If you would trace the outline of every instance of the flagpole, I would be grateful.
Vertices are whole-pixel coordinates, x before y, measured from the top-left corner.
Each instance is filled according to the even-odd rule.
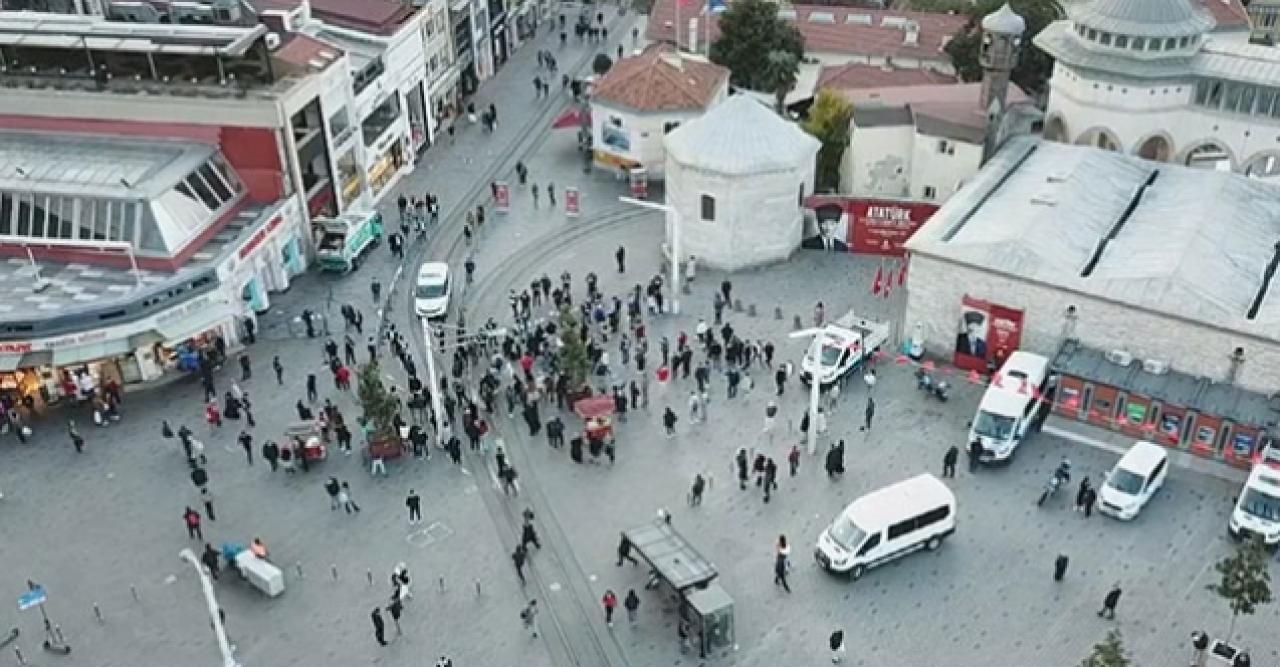
[[[674,28],[675,45],[678,53],[682,51],[680,43],[680,39],[682,27],[680,22],[679,11],[680,6],[684,0],[674,0],[674,9],[675,13]]]
[[[712,12],[711,0],[706,0],[704,7],[703,17],[704,25],[704,38],[703,43],[706,55],[709,60],[710,53],[709,31],[710,25],[710,19]]]

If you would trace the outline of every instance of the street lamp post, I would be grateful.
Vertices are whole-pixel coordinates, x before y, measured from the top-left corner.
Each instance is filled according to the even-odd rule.
[[[812,336],[808,354],[813,361],[813,369],[811,373],[810,385],[809,418],[810,422],[807,434],[807,447],[810,455],[816,454],[817,448],[817,415],[820,398],[820,388],[821,382],[820,371],[821,345],[823,328],[811,328],[793,332],[788,335],[792,338],[802,338],[808,336]],[[800,369],[803,373],[803,358]]]
[[[434,357],[432,333],[429,321],[426,317],[421,317],[425,347],[426,364],[429,384],[429,394],[432,400],[432,409],[436,419],[437,427],[435,431],[435,438],[437,447],[443,446],[442,437],[443,429],[447,416],[444,411],[441,395],[442,391],[438,383]]]
[[[661,211],[667,214],[671,222],[670,229],[670,247],[671,255],[670,260],[671,270],[670,274],[671,290],[671,314],[679,314],[679,295],[681,291],[680,281],[681,277],[679,243],[679,228],[680,222],[678,212],[671,206],[628,197],[619,197],[620,202],[644,208]]]
[[[223,660],[223,667],[241,667],[234,657],[221,619],[220,608],[215,596],[211,580],[192,550],[184,547],[178,554],[180,558],[190,564],[196,571],[199,577],[214,631]]]

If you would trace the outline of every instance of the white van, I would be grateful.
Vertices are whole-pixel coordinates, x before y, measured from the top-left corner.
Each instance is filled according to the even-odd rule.
[[[1033,424],[1042,418],[1041,408],[1046,405],[1046,393],[1050,391],[1049,360],[1043,356],[1023,351],[1015,351],[1007,358],[986,390],[971,424],[967,442],[979,441],[983,449],[979,460],[983,462],[996,462],[1008,460],[1030,431]]]
[[[864,495],[851,503],[820,536],[815,549],[815,558],[825,568],[834,572],[847,573],[854,579],[861,577],[865,570],[922,548],[937,549],[945,538],[955,530],[955,497],[948,487],[931,474],[926,473]]]
[[[1229,531],[1232,536],[1238,538],[1259,537],[1269,546],[1280,544],[1280,452],[1269,446],[1264,452],[1262,460],[1254,465],[1237,500],[1229,520]]]
[[[1136,441],[1108,474],[1099,492],[1099,511],[1122,520],[1132,520],[1162,486],[1167,476],[1168,468],[1168,455],[1165,447],[1146,441]]]

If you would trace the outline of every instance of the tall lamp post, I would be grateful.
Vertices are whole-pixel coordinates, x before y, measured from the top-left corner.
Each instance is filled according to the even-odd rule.
[[[432,401],[432,409],[437,421],[437,427],[435,431],[435,437],[437,448],[443,445],[442,438],[443,426],[448,417],[444,411],[442,400],[442,391],[439,385],[434,359],[432,332],[429,321],[426,317],[421,317],[425,347],[426,362],[428,379],[430,389],[429,393]]]
[[[678,212],[671,206],[628,197],[619,197],[620,202],[644,208],[661,211],[666,213],[671,222],[670,227],[670,245],[671,255],[670,260],[671,270],[670,274],[671,290],[671,314],[679,314],[679,295],[681,291],[680,279],[681,275],[680,265],[679,238],[680,221]]]
[[[813,361],[813,370],[811,370],[809,412],[809,428],[806,435],[808,451],[810,455],[816,454],[817,446],[817,415],[820,397],[821,378],[820,374],[821,344],[825,327],[797,330],[788,335],[792,338],[802,338],[812,336],[808,354]],[[803,373],[803,358],[800,369]]]
[[[199,577],[213,628],[223,660],[223,667],[241,667],[234,657],[221,618],[220,609],[215,596],[211,580],[193,551],[189,548],[184,548],[178,554],[180,558],[190,564],[196,571]]]

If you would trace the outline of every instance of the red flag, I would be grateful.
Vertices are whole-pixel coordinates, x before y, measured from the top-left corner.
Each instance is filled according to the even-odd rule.
[[[872,287],[872,294],[877,295],[881,294],[883,279],[883,264],[877,268]]]
[[[894,281],[894,270],[892,266],[890,266],[888,271],[885,275],[884,290],[883,298],[889,299]]]
[[[898,274],[898,278],[897,281],[899,286],[903,286],[905,283],[907,272],[907,262],[905,258],[901,264]]]

